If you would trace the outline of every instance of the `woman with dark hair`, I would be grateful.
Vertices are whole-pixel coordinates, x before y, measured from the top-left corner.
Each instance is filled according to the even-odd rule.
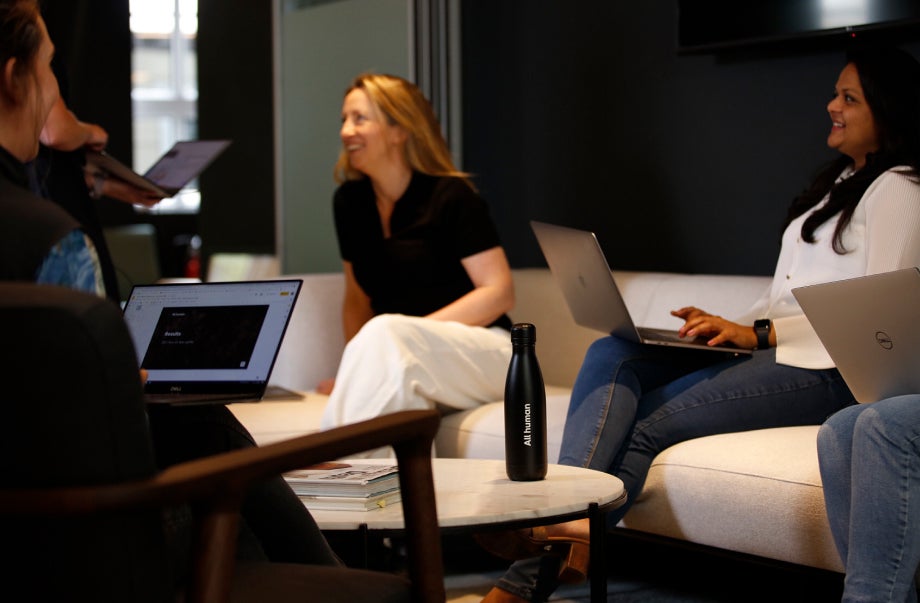
[[[596,341],[589,349],[572,391],[559,462],[608,472],[622,479],[629,496],[625,506],[607,515],[610,527],[616,525],[639,495],[652,460],[660,451],[681,441],[714,434],[794,425],[821,424],[827,417],[855,401],[791,293],[792,288],[920,265],[920,63],[898,49],[861,47],[850,52],[827,108],[832,124],[827,144],[842,156],[820,174],[811,188],[796,199],[789,211],[773,283],[745,317],[731,321],[690,306],[671,313],[685,321],[679,332],[686,337],[706,337],[710,345],[727,343],[754,350],[752,355],[732,355],[636,344],[612,336]],[[519,558],[483,601],[543,601],[561,579],[584,575],[588,537],[587,520],[547,527],[545,533],[517,532],[483,544],[509,558]],[[546,545],[556,554],[538,556]]]
[[[357,77],[346,93],[342,109],[341,150],[334,174],[340,185],[334,196],[335,222],[345,277],[343,325],[347,343],[323,418],[324,428],[349,423],[399,410],[435,407],[465,409],[500,398],[511,352],[509,311],[514,300],[511,272],[487,205],[464,174],[454,164],[430,103],[415,85],[394,75],[366,74]]]

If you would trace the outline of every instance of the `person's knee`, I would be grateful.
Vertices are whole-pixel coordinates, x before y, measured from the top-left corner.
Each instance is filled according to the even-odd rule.
[[[630,356],[632,349],[632,343],[613,336],[608,336],[594,341],[587,350],[584,362],[584,366],[593,366],[600,365],[607,366],[613,363],[619,359],[625,359]]]
[[[817,436],[817,446],[819,457],[819,459],[826,457],[836,446],[837,436],[833,425],[832,425],[827,422],[820,426]]]
[[[367,344],[378,345],[383,342],[393,342],[402,340],[416,330],[419,318],[397,314],[382,314],[374,317],[363,325],[352,341]]]
[[[604,355],[608,355],[620,347],[620,341],[617,337],[608,336],[596,340],[590,344],[587,352],[588,356]]]
[[[886,421],[878,411],[877,409],[867,406],[864,411],[859,413],[859,415],[855,420],[853,427],[854,438],[858,440],[869,437],[875,438],[875,434],[884,433],[886,430]]]

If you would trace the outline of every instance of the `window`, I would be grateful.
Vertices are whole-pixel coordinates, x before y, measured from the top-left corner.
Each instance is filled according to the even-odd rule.
[[[132,34],[132,89],[134,156],[134,170],[143,173],[177,141],[197,138],[197,72],[196,41],[198,24],[197,17],[197,0],[130,0],[130,26]],[[175,197],[163,201],[151,210],[137,209],[156,213],[197,213],[200,201],[196,180]]]

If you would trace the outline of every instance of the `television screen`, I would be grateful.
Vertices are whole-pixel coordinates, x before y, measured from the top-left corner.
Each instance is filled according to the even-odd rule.
[[[680,51],[698,51],[845,34],[883,28],[920,26],[920,0],[679,0],[678,18],[679,44]]]

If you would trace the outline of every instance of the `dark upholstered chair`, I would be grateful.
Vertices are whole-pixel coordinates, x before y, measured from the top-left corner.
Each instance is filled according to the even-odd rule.
[[[0,283],[0,326],[4,335],[0,360],[3,435],[0,439],[0,545],[5,549],[1,575],[4,590],[32,601],[324,601],[411,601],[427,603],[444,600],[443,570],[430,461],[431,444],[439,422],[435,411],[411,411],[258,448],[243,449],[177,465],[160,472],[155,467],[135,355],[118,307],[105,300],[64,289],[30,284]],[[391,444],[398,459],[406,523],[408,577],[346,568],[234,561],[241,498],[249,483],[287,470]],[[184,591],[176,593],[176,566],[164,529],[164,508],[195,507],[194,541]]]

